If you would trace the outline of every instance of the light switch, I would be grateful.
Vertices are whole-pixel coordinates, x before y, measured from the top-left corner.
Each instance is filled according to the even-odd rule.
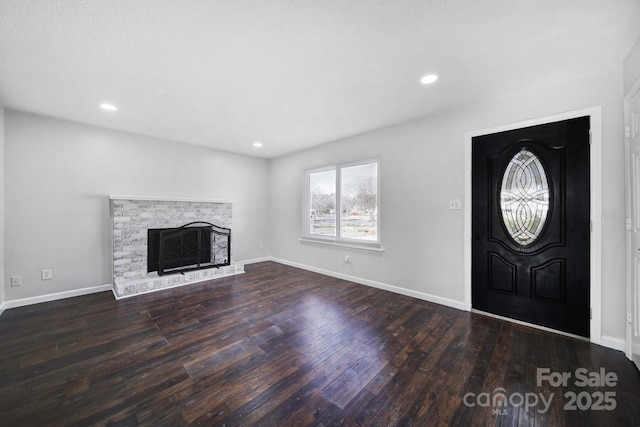
[[[449,209],[452,210],[460,210],[461,208],[461,200],[459,199],[450,199],[449,202]]]

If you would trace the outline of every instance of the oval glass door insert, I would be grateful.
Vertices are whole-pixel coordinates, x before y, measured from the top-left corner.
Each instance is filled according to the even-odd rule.
[[[533,243],[539,236],[544,227],[548,215],[550,192],[546,175],[542,164],[536,155],[524,148],[513,157],[507,166],[503,176],[500,197],[500,204],[503,222],[512,239],[519,245],[524,247]]]

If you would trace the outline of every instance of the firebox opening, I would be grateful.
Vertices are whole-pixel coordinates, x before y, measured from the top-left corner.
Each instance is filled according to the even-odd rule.
[[[227,228],[219,227],[213,224],[205,222],[193,222],[177,228],[148,229],[148,273],[157,271],[159,275],[230,265],[231,231]]]

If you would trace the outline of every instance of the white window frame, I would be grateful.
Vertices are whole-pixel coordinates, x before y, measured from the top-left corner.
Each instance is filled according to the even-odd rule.
[[[381,166],[379,156],[370,156],[363,158],[330,164],[309,168],[303,170],[302,221],[302,225],[301,242],[327,244],[358,249],[368,249],[376,251],[381,251],[381,202],[380,192],[381,174]],[[368,240],[344,237],[340,236],[342,219],[341,210],[342,199],[341,188],[341,169],[361,165],[370,164],[377,163],[376,198],[376,210],[377,214],[376,225],[376,240]],[[336,187],[335,191],[336,199],[336,236],[317,235],[310,233],[310,214],[311,209],[310,186],[310,175],[314,173],[324,172],[334,170],[336,173]]]

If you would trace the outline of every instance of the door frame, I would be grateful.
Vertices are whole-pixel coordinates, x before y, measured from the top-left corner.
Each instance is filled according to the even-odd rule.
[[[478,136],[560,121],[580,117],[589,116],[591,129],[590,158],[590,212],[591,224],[590,253],[590,302],[591,308],[590,331],[590,341],[597,344],[601,344],[601,313],[602,309],[601,276],[602,224],[601,200],[602,176],[602,110],[601,105],[557,114],[468,132],[465,133],[465,194],[464,215],[465,219],[464,230],[464,277],[465,285],[464,306],[466,310],[471,311],[472,279],[471,271],[472,255],[472,211],[472,138]],[[530,325],[543,329],[549,329],[536,325]],[[563,334],[567,333],[556,331]]]
[[[631,231],[627,225],[625,233],[626,265],[626,284],[625,295],[626,299],[625,310],[625,355],[632,361],[632,347],[633,343],[632,336],[633,320],[630,322],[627,316],[633,315],[633,306],[634,286],[633,279],[634,275],[633,268],[633,261],[635,249],[631,237]],[[628,225],[632,220],[631,212],[632,204],[632,197],[631,193],[632,181],[630,142],[630,137],[626,135],[625,130],[624,144],[625,154],[625,214]],[[629,121],[630,117],[630,104],[631,100],[636,94],[640,92],[640,77],[623,97],[624,120],[624,124],[626,130],[632,125]]]

